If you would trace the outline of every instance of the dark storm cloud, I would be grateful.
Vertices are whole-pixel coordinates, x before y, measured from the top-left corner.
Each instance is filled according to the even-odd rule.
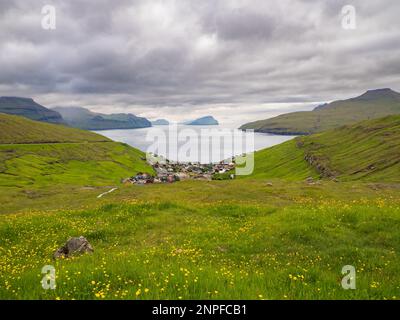
[[[309,0],[257,0],[195,1],[174,0],[134,1],[125,0],[107,1],[14,0],[8,1],[0,0],[0,94],[32,96],[49,105],[69,105],[73,103],[97,108],[122,109],[136,106],[145,113],[154,108],[162,110],[161,106],[213,109],[212,104],[227,104],[244,108],[270,102],[314,102],[346,97],[368,89],[384,86],[400,90],[400,25],[398,21],[400,6],[399,0],[372,0],[335,1]],[[41,7],[47,4],[54,5],[57,11],[57,29],[52,32],[41,29]],[[349,3],[357,9],[357,30],[345,30],[341,28],[341,8]]]

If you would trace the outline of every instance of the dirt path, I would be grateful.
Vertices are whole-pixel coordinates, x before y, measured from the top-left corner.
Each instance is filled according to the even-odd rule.
[[[113,192],[119,188],[113,188],[108,191],[101,194],[97,196],[97,198],[101,198],[105,195]]]

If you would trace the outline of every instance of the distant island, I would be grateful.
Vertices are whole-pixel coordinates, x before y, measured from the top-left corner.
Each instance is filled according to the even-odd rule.
[[[54,110],[61,114],[67,124],[72,127],[88,130],[100,130],[123,129],[131,129],[151,127],[152,125],[150,121],[145,118],[138,117],[130,113],[126,114],[122,113],[114,114],[108,114],[96,113],[81,107],[55,107]]]
[[[168,120],[164,119],[159,119],[151,122],[153,126],[157,126],[168,125],[170,124]]]
[[[51,123],[58,124],[63,124],[65,123],[61,115],[57,112],[49,109],[35,102],[32,98],[16,97],[0,97],[0,113],[21,116],[33,120]]]
[[[214,117],[210,116],[207,116],[191,121],[184,122],[184,124],[189,125],[194,125],[192,126],[201,125],[219,125],[219,123]]]
[[[345,100],[340,100],[330,103],[326,103],[318,106],[312,111],[295,112],[281,115],[273,118],[248,123],[240,127],[241,130],[253,129],[257,132],[286,135],[306,135],[316,133],[354,123],[358,121],[373,119],[395,114],[400,114],[400,93],[387,88],[382,89],[369,90],[360,96]]]

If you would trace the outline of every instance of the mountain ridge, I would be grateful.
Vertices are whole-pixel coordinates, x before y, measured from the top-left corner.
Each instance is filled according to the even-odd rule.
[[[302,111],[283,114],[273,118],[257,121],[245,124],[240,127],[241,130],[253,129],[258,132],[287,135],[306,135],[316,133],[365,120],[374,119],[396,114],[400,114],[400,93],[388,88],[369,90],[359,96],[345,100],[339,100],[317,106],[313,111]]]

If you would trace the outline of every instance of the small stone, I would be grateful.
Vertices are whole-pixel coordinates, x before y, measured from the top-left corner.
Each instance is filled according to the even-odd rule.
[[[78,237],[74,237],[69,239],[66,243],[66,244],[61,247],[57,250],[55,252],[53,256],[55,260],[56,259],[64,257],[66,258],[71,257],[71,256],[76,254],[91,253],[94,251],[92,247],[86,238],[82,236]]]

